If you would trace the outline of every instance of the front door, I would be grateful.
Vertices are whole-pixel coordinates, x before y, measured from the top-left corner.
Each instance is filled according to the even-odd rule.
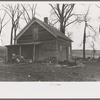
[[[32,45],[25,45],[21,46],[21,55],[26,59],[32,59]]]

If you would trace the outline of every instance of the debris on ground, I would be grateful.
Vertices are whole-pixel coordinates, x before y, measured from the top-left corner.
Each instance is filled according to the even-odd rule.
[[[56,64],[55,67],[61,67],[61,64]]]
[[[31,77],[31,75],[28,75],[28,77]]]
[[[66,68],[68,66],[66,65],[62,65],[62,68]]]
[[[76,61],[68,61],[68,65],[70,66],[74,66],[77,65]]]
[[[85,63],[84,65],[83,63],[79,61],[75,63],[77,64],[75,65],[66,67],[69,68],[74,68],[81,67],[81,68],[85,67]]]
[[[70,61],[65,62],[67,61],[60,61],[60,63],[59,64],[55,64],[55,67],[59,67],[60,69],[60,67],[65,68],[70,68],[83,67],[81,68],[85,67],[85,64],[83,64],[82,60],[76,60],[78,61],[74,60],[70,60]]]
[[[16,55],[17,54],[12,54],[12,56],[10,60],[11,63],[32,63],[32,59],[26,59],[22,56]]]
[[[76,66],[81,67],[85,67],[85,64],[81,63],[80,63]]]

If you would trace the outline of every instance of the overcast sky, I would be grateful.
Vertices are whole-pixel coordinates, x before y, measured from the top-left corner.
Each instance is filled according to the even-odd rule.
[[[91,18],[90,23],[96,30],[99,35],[98,30],[98,28],[100,24],[99,19],[98,19],[100,15],[100,8],[97,8],[97,6],[95,6],[95,3],[97,3],[99,6],[100,4],[96,2],[93,3],[89,3],[85,2],[87,3],[81,3],[83,2],[77,3],[76,1],[75,10],[74,8],[74,13],[78,14],[81,13],[83,14],[87,12],[86,11],[88,7],[88,5],[92,5],[90,7],[89,15]],[[84,27],[84,23],[76,23],[71,25],[67,28],[67,29],[68,32],[72,32],[73,33],[71,37],[71,38],[74,42],[72,44],[72,48],[75,49],[82,49],[82,46],[79,45],[82,43],[83,38],[83,34],[84,30],[83,31]],[[50,15],[51,7],[47,4],[49,3],[43,2],[40,3],[39,1],[37,8],[37,13],[40,15],[37,15],[37,19],[38,18],[43,21],[43,19],[44,17],[48,17],[50,20]],[[11,28],[10,24],[7,24],[6,28],[4,29],[1,37],[2,37],[3,44],[2,42],[1,45],[8,45],[10,42],[10,26]],[[100,40],[97,36],[97,39],[95,40],[97,40],[95,48],[98,49],[100,49]],[[90,49],[90,47],[88,44],[86,48],[89,49]],[[22,23],[21,26],[25,26],[25,23]],[[90,33],[95,34],[91,31],[88,32],[92,32]],[[0,15],[1,16],[2,16],[1,12]],[[1,4],[3,3],[2,1]],[[14,4],[13,2],[12,4]]]

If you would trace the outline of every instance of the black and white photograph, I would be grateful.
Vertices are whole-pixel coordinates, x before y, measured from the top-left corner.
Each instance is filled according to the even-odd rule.
[[[40,82],[69,82],[100,81],[100,3],[96,2],[90,3],[92,2],[58,2],[60,3],[54,2],[39,3],[35,2],[0,2],[0,81],[3,82]]]
[[[65,98],[69,99],[82,98],[100,98],[100,2],[98,1],[56,1],[0,1],[0,98],[18,98],[32,99],[35,98]]]

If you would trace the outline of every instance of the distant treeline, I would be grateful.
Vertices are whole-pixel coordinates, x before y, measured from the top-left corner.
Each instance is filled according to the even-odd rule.
[[[81,50],[72,50],[72,54],[73,56],[82,57],[83,55],[83,51]],[[84,51],[86,52],[86,57],[91,57],[92,55],[92,50],[88,50]],[[100,56],[100,50],[96,50],[95,56],[98,57]]]

